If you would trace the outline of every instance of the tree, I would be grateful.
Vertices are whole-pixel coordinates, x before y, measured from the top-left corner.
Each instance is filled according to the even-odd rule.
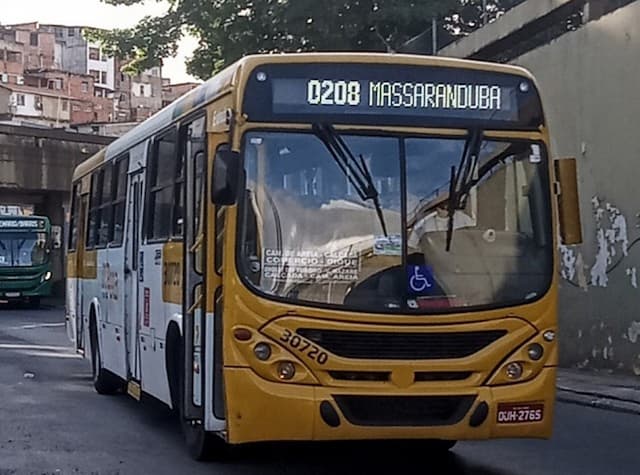
[[[161,64],[162,59],[175,54],[179,40],[186,33],[198,38],[199,45],[187,64],[188,72],[204,80],[226,65],[248,53],[318,51],[395,51],[412,38],[430,28],[432,18],[448,12],[460,0],[169,0],[169,8],[164,16],[145,18],[133,28],[91,33],[91,37],[100,41],[111,55],[129,59],[127,69],[133,73]],[[101,0],[111,5],[132,5],[146,0]]]
[[[136,72],[161,64],[163,58],[175,55],[179,41],[186,33],[198,38],[199,45],[187,64],[187,71],[198,78],[205,79],[245,54],[274,52],[339,51],[425,51],[431,31],[433,17],[444,18],[444,26],[439,33],[457,36],[466,34],[481,25],[483,0],[166,0],[170,4],[166,15],[145,18],[133,28],[91,32],[90,37],[100,41],[110,55],[128,59],[125,71]],[[523,0],[487,0],[487,11],[493,19],[505,8]],[[100,0],[111,5],[133,5],[146,0]]]
[[[525,0],[459,0],[459,5],[446,16],[444,24],[444,29],[454,36],[466,36],[482,26],[485,22],[489,23],[500,17],[504,12],[517,5]],[[483,11],[484,7],[487,10]]]

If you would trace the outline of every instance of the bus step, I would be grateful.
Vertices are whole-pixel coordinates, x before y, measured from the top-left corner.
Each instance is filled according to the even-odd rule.
[[[140,401],[141,397],[141,387],[139,383],[135,381],[131,380],[129,380],[127,386],[127,394],[132,397],[138,401]]]

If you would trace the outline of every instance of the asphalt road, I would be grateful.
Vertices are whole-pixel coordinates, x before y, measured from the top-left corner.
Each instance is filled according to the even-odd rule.
[[[239,451],[224,463],[199,463],[191,461],[184,450],[176,421],[168,411],[150,402],[138,403],[124,396],[99,396],[93,391],[88,363],[76,357],[68,348],[61,309],[28,310],[0,307],[0,474],[240,474],[393,474],[408,473],[431,474],[527,475],[532,474],[634,474],[640,474],[640,417],[574,405],[558,404],[555,433],[551,441],[519,440],[459,443],[451,454],[437,458],[425,452],[419,444],[282,444],[250,447]]]

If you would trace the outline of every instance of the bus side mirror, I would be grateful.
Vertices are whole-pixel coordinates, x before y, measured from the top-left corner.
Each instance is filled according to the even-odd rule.
[[[578,191],[576,158],[554,159],[555,176],[560,189],[556,194],[558,201],[560,228],[560,235],[562,244],[567,245],[582,244],[582,235]]]
[[[213,165],[211,181],[212,185],[211,192],[211,198],[214,204],[219,205],[231,205],[235,204],[238,194],[240,158],[238,152],[223,149],[217,151],[215,157]]]

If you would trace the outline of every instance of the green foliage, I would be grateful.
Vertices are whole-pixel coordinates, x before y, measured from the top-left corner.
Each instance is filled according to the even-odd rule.
[[[479,2],[475,0],[169,0],[169,8],[165,15],[157,17],[146,17],[132,29],[91,32],[92,38],[101,41],[109,53],[130,60],[126,67],[128,72],[137,72],[161,64],[162,59],[174,55],[182,35],[191,34],[198,39],[199,45],[187,64],[188,72],[200,78],[205,79],[244,55],[252,53],[316,51],[396,51],[413,38],[430,30],[432,17],[441,17],[458,7]],[[142,3],[146,0],[101,0],[111,5],[130,5]],[[469,29],[468,18],[456,17],[462,33]],[[495,5],[499,0],[489,2]]]

